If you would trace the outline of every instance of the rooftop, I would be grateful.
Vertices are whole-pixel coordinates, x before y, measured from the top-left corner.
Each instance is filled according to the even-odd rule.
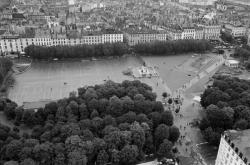
[[[245,156],[248,160],[249,162],[250,158],[250,129],[248,129],[246,130],[241,131],[231,130],[225,131],[224,134],[228,136],[231,141],[234,145],[236,147],[239,149],[239,152],[242,152],[243,156],[243,159]]]
[[[233,59],[229,59],[228,61],[227,59],[228,63],[233,64],[239,64],[239,61]]]

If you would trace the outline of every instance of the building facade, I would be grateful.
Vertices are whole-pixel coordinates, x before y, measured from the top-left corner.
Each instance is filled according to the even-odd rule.
[[[216,160],[215,165],[250,165],[250,160],[249,162],[250,154],[249,152],[248,152],[250,148],[250,142],[249,144],[250,138],[250,129],[242,131],[237,131],[233,130],[225,131],[223,135],[221,137],[219,148]]]
[[[168,36],[169,39],[172,40],[189,39],[193,39],[198,40],[205,39],[209,40],[210,39],[219,39],[220,35],[220,28],[215,30],[211,30],[203,26],[199,26],[195,25],[196,26],[189,27],[185,27],[175,26],[166,28]]]
[[[198,24],[197,26],[201,27],[202,29],[203,27],[204,33],[204,39],[207,40],[219,40],[221,33],[221,26],[219,25],[206,25]]]
[[[188,26],[187,28],[183,28],[182,35],[182,39],[195,39],[195,35],[196,31],[195,28],[190,27],[190,29]]]
[[[245,36],[247,31],[246,27],[242,26],[235,26],[230,24],[226,24],[225,27],[225,31],[232,35],[234,37],[241,37]]]
[[[108,43],[123,42],[123,34],[101,34],[103,35],[83,36],[80,38],[53,38],[26,38],[6,39],[1,39],[0,42],[0,53],[9,52],[23,52],[26,47],[30,45],[45,46],[67,45],[72,45],[91,44],[97,44]]]
[[[140,43],[144,43],[156,41],[164,41],[168,40],[167,34],[165,33],[126,33],[125,36],[127,40],[128,44],[128,45],[133,46]]]

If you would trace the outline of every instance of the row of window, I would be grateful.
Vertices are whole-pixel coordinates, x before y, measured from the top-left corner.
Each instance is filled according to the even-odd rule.
[[[219,155],[220,165],[226,165],[230,164],[237,165],[244,165],[244,163],[243,162],[235,152],[229,145],[225,140],[221,140],[219,151],[218,150]]]

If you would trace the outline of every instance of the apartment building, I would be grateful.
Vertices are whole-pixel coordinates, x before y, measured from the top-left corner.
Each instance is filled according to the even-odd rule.
[[[219,25],[209,25],[197,24],[197,26],[203,28],[204,32],[204,39],[207,40],[218,40],[220,38],[221,32],[221,26]]]
[[[242,26],[235,26],[230,24],[226,24],[225,27],[225,31],[232,35],[234,37],[241,37],[245,36],[247,31],[246,27]]]
[[[105,43],[110,43],[119,42],[123,42],[123,34],[116,33],[118,34],[114,33],[116,34],[103,34],[102,37],[102,42]]]
[[[182,28],[182,39],[195,39],[195,35],[196,31],[195,28],[191,27],[186,27]]]
[[[149,32],[126,32],[125,34],[126,40],[127,38],[128,45],[132,46],[140,43],[145,43],[155,41],[164,41],[168,40],[167,34],[165,33]]]
[[[45,46],[67,45],[71,45],[90,44],[95,44],[108,43],[123,42],[123,34],[102,34],[100,35],[83,36],[80,38],[54,38],[56,39],[48,38],[29,38],[1,39],[0,42],[0,51],[1,53],[6,52],[23,52],[26,47],[30,45]]]
[[[199,40],[204,39],[204,29],[200,27],[196,27],[195,31],[195,35],[194,39],[195,39]]]
[[[178,40],[182,39],[182,35],[183,37],[182,32],[182,28],[178,25],[174,25],[172,26],[166,27],[166,29],[169,40]]]
[[[175,26],[169,27],[167,29],[167,33],[170,40],[188,39],[198,39],[196,40],[204,39],[204,29],[201,27],[196,26],[186,27],[181,27],[178,25],[179,26]]]
[[[224,133],[221,137],[219,148],[216,160],[215,165],[250,165],[250,142],[250,129],[246,130],[240,131],[233,130],[229,130],[224,132]]]

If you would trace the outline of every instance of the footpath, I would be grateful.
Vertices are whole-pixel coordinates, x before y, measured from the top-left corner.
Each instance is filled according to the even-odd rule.
[[[201,104],[196,104],[193,100],[193,98],[187,97],[187,90],[191,88],[195,88],[195,86],[199,83],[204,83],[201,85],[205,85],[205,84],[209,79],[209,78],[213,76],[216,71],[224,64],[225,60],[222,56],[214,56],[208,63],[202,67],[195,77],[185,84],[180,88],[178,90],[174,91],[174,97],[177,96],[181,96],[184,100],[182,105],[181,108],[180,114],[175,114],[175,120],[174,122],[176,126],[180,128],[181,137],[177,144],[178,149],[181,156],[191,157],[195,160],[195,164],[200,165],[208,165],[198,150],[197,144],[202,143],[204,143],[201,133],[199,129],[192,126],[192,122],[196,119],[200,117],[201,115],[200,113],[202,109],[200,105]]]

